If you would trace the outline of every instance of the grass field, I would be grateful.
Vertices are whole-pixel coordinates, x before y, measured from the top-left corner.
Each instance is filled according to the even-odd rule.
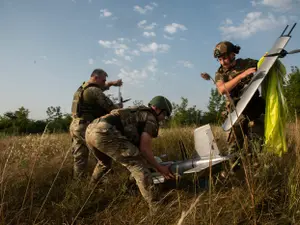
[[[117,164],[113,164],[113,169],[97,187],[88,187],[88,179],[80,182],[72,179],[72,156],[70,150],[71,141],[68,134],[57,134],[31,135],[23,137],[4,137],[0,139],[0,224],[297,224],[300,219],[300,129],[294,124],[290,124],[287,129],[289,152],[281,158],[276,157],[266,153],[260,154],[255,165],[247,157],[242,159],[245,167],[235,174],[223,179],[216,178],[209,180],[210,186],[206,189],[201,186],[200,174],[186,176],[176,182],[160,186],[162,199],[157,213],[151,217],[146,204],[135,185],[130,184],[128,180],[129,172]],[[180,159],[180,153],[178,141],[182,140],[189,154],[193,154],[193,127],[181,129],[162,129],[159,137],[154,142],[155,155],[168,154],[165,160]],[[220,128],[212,127],[220,148],[225,148],[225,137]],[[92,157],[89,163],[89,172],[91,172],[95,163]]]

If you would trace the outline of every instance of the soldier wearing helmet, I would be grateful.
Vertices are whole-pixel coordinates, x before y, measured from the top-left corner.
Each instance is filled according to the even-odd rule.
[[[87,125],[94,119],[99,117],[108,113],[113,109],[119,108],[123,105],[115,105],[103,92],[108,89],[112,86],[118,86],[122,85],[122,80],[118,80],[114,81],[106,82],[107,74],[104,70],[100,69],[95,69],[92,73],[89,80],[85,82],[78,88],[73,97],[72,108],[72,121],[69,128],[72,139],[72,153],[74,158],[74,162],[73,171],[74,178],[80,178],[85,175],[86,170],[88,161],[89,151],[85,143],[85,133]]]
[[[149,166],[155,169],[163,175],[167,179],[171,179],[175,177],[169,170],[168,166],[160,165],[154,158],[152,150],[152,139],[158,137],[159,126],[159,122],[170,116],[172,112],[172,105],[168,99],[162,96],[156,96],[149,102],[148,107],[144,106],[137,106],[113,110],[108,114],[99,118],[94,120],[88,127],[86,133],[86,140],[89,147],[97,150],[109,160],[103,161],[99,161],[95,168],[91,179],[91,183],[95,183],[111,166],[111,158],[125,167],[130,171],[137,184],[142,195],[149,205],[151,210],[152,204],[156,199],[153,189],[154,187]]]
[[[240,58],[236,59],[236,54],[238,54],[240,50],[240,47],[228,41],[224,41],[217,44],[213,53],[215,59],[216,57],[221,64],[215,75],[215,80],[218,90],[221,95],[225,94],[228,99],[227,105],[228,111],[232,111],[233,107],[230,104],[229,98],[233,99],[234,106],[241,97],[243,88],[250,82],[254,72],[256,72],[258,60],[248,58],[244,59]],[[229,141],[231,150],[235,151],[238,147],[242,149],[244,140],[243,135],[243,132],[247,137],[249,133],[249,127],[248,125],[250,121],[257,121],[253,124],[259,124],[258,121],[260,117],[265,111],[265,103],[263,99],[259,96],[259,92],[257,90],[256,92],[248,104],[240,118],[233,127],[237,139],[234,138],[235,135],[231,134]],[[261,127],[256,130],[260,137],[263,137],[263,127],[259,126]],[[241,124],[242,129],[243,130],[239,129]]]

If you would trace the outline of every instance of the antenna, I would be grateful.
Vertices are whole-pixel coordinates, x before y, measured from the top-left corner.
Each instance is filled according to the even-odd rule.
[[[291,36],[290,35],[297,23],[294,23],[294,24],[287,36]]]
[[[287,25],[280,36],[283,36],[289,25]]]

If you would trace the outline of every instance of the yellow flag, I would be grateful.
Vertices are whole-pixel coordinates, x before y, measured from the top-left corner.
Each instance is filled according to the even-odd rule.
[[[264,150],[275,154],[281,157],[283,153],[287,151],[287,147],[285,137],[285,128],[287,112],[287,107],[285,99],[283,95],[283,78],[286,74],[286,70],[284,65],[278,60],[276,61],[269,71],[262,84],[262,97],[266,100],[265,121],[265,137]],[[258,63],[258,68],[264,60],[263,56]]]

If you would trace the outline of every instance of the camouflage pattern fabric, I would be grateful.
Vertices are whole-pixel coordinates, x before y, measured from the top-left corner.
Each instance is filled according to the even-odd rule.
[[[81,117],[83,119],[91,122],[92,120],[96,119],[95,116],[99,117],[104,115],[110,112],[111,110],[119,108],[119,107],[112,102],[103,92],[103,91],[108,90],[108,88],[91,86],[86,89],[83,93],[83,102],[86,104],[90,104],[88,105],[93,106],[93,110],[84,113]]]
[[[85,137],[86,129],[88,125],[94,118],[94,116],[89,114],[85,114],[80,118],[73,117],[69,130],[72,140],[72,152],[74,159],[74,167],[73,165],[74,178],[79,178],[84,176],[87,168],[89,154],[89,150],[85,143]],[[118,109],[118,106],[113,104],[113,102],[102,92],[109,89],[106,87],[101,88],[95,87],[88,87],[84,92],[83,96],[84,100],[88,101],[93,103],[99,107],[101,107],[104,111],[100,116],[104,115],[114,109]],[[103,162],[109,165],[109,160],[104,156],[100,154],[100,156],[97,151],[93,154],[98,158],[102,158]],[[100,167],[101,165],[96,164]]]
[[[87,166],[89,153],[89,149],[87,147],[85,143],[85,132],[88,125],[88,123],[82,123],[80,119],[76,118],[78,119],[73,119],[70,125],[70,134],[72,138],[72,152],[74,160],[73,172],[73,176],[78,178],[83,176]]]
[[[157,191],[154,186],[149,168],[151,167],[140,151],[137,145],[139,142],[141,132],[148,132],[152,137],[157,135],[158,127],[158,123],[152,113],[147,111],[136,111],[128,108],[124,109],[114,110],[109,114],[99,119],[94,120],[88,127],[86,133],[86,141],[89,148],[97,150],[103,153],[128,169],[135,180],[142,195],[151,208],[153,203],[157,198]],[[92,181],[97,180],[104,174],[103,169],[108,169],[103,165],[102,170],[96,167],[93,174]],[[121,132],[114,123],[118,124],[116,118],[121,118],[122,127],[124,124],[124,128]],[[143,124],[143,128],[139,127],[140,131],[137,130],[140,124]],[[106,121],[110,119],[110,124]]]
[[[256,92],[248,104],[240,117],[233,126],[230,132],[228,140],[230,148],[229,151],[236,151],[240,148],[243,148],[244,142],[243,134],[248,137],[254,137],[253,134],[256,133],[255,137],[259,138],[263,137],[263,130],[264,128],[258,120],[262,113],[264,113],[265,107],[265,103],[263,99],[259,97],[259,93],[257,90]],[[227,82],[251,67],[257,67],[258,60],[251,59],[237,59],[235,66],[227,70],[221,66],[216,73],[215,78],[216,82],[220,81]],[[250,82],[253,75],[250,75],[245,78],[230,92],[230,96],[235,106],[240,97],[242,93],[242,89]],[[232,112],[234,108],[233,108],[228,98],[226,104],[229,112]],[[250,130],[249,128],[249,122],[255,123]],[[234,136],[233,130],[236,134]],[[248,132],[251,131],[251,133]]]
[[[221,81],[226,82],[230,81],[232,79],[238,75],[242,73],[248,69],[257,66],[258,60],[250,59],[237,59],[236,61],[236,65],[233,67],[229,69],[225,69],[221,66],[220,66],[215,75],[215,82]],[[241,80],[239,84],[232,90],[230,94],[231,96],[234,100],[240,97],[241,93],[241,91],[244,87],[245,85],[249,83],[253,76],[254,75],[249,75]]]

